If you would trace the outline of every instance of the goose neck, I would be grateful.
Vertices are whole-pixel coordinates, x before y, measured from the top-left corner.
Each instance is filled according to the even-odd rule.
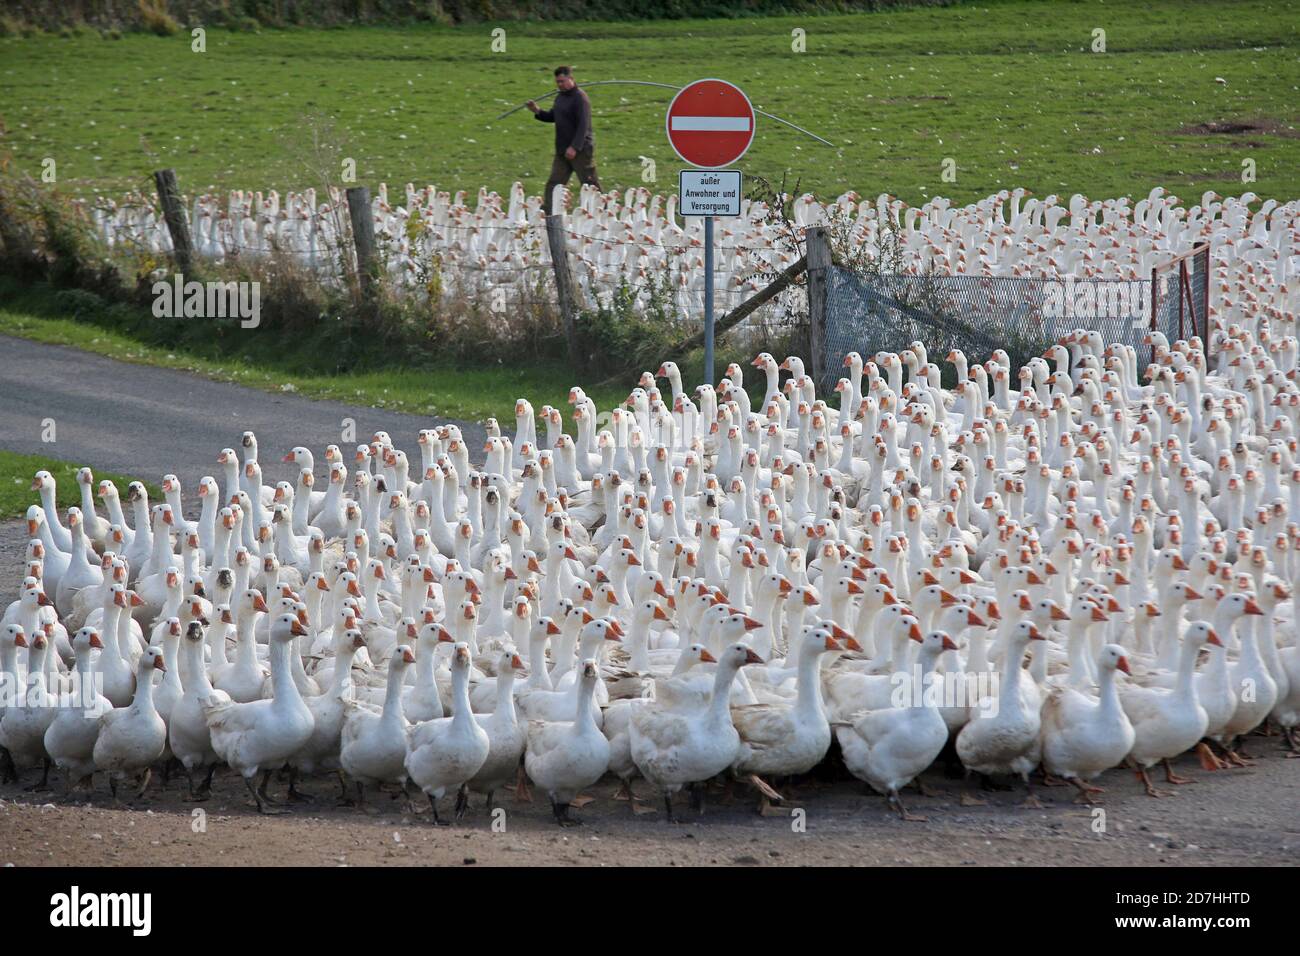
[[[402,693],[405,668],[393,666],[389,670],[382,713],[383,721],[401,723],[403,719],[403,710]]]
[[[815,721],[824,714],[824,706],[822,696],[822,684],[820,672],[821,655],[816,648],[805,644],[799,655],[796,678],[796,696],[795,711],[798,718],[803,722]]]
[[[731,723],[730,710],[730,690],[739,670],[737,665],[728,661],[724,661],[717,666],[713,689],[707,713],[707,721],[710,726],[717,727]]]
[[[271,636],[269,649],[272,677],[273,698],[276,704],[296,700],[301,703],[301,695],[293,678],[290,658],[292,641],[279,639]]]
[[[452,688],[454,705],[453,726],[464,726],[474,722],[468,692],[469,677],[468,668],[452,667]]]

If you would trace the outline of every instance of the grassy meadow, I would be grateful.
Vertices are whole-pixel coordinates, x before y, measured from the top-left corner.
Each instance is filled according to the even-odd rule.
[[[938,194],[965,201],[1019,185],[1041,194],[1080,191],[1094,197],[1146,192],[1157,183],[1174,190],[1241,192],[1242,160],[1255,160],[1258,194],[1286,200],[1300,191],[1300,21],[1292,4],[1271,0],[1164,0],[1136,5],[1077,0],[987,2],[853,15],[607,23],[562,22],[287,30],[207,31],[205,52],[193,52],[191,34],[0,38],[0,101],[8,146],[23,169],[39,174],[43,158],[55,159],[58,184],[80,194],[150,188],[149,171],[174,165],[183,189],[223,188],[292,189],[318,184],[313,138],[321,138],[356,160],[359,183],[432,183],[445,190],[506,189],[517,179],[537,193],[547,174],[552,133],[522,110],[499,122],[496,115],[552,88],[551,66],[575,63],[580,80],[635,79],[680,85],[706,75],[736,81],[760,107],[816,132],[836,145],[830,148],[760,117],[756,142],[740,166],[777,182],[783,174],[827,198],[852,188],[867,196],[886,191],[913,203]],[[635,85],[592,88],[600,176],[607,187],[642,184],[645,158],[653,161],[657,189],[674,190],[679,162],[666,143],[663,115],[672,91]],[[956,181],[942,179],[945,158],[956,163]],[[1096,30],[1104,31],[1105,52],[1092,52]],[[804,52],[793,52],[797,30],[803,31]]]

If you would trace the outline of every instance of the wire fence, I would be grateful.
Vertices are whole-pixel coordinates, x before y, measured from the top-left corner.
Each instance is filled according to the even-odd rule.
[[[842,369],[842,358],[853,350],[868,360],[878,352],[900,352],[919,339],[931,354],[942,356],[957,348],[974,361],[983,360],[998,347],[1007,351],[1014,369],[1076,329],[1100,331],[1104,342],[1133,346],[1145,359],[1148,332],[1159,331],[1171,341],[1200,333],[1205,324],[1208,290],[1209,247],[1203,251],[1188,257],[1186,281],[1174,270],[1159,271],[1154,279],[1112,280],[1097,279],[885,274],[867,277],[834,265],[828,268],[821,388],[832,388]]]

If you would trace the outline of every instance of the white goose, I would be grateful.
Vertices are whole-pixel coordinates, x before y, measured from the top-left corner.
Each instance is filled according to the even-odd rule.
[[[963,766],[981,776],[981,783],[986,789],[992,786],[991,776],[997,774],[1017,774],[1028,784],[1028,775],[1037,765],[1037,757],[1030,759],[1028,755],[1037,749],[1041,721],[1038,708],[1026,706],[1020,690],[1025,652],[1030,641],[1045,639],[1032,622],[1022,621],[1009,633],[1002,671],[996,708],[982,707],[975,711],[956,737],[956,749]],[[1033,806],[1032,788],[1026,806]]]
[[[663,794],[668,820],[673,823],[672,796],[684,786],[692,787],[695,806],[703,812],[703,801],[697,785],[728,769],[734,762],[740,745],[739,735],[731,721],[729,707],[731,686],[743,665],[763,662],[746,644],[734,643],[727,647],[719,658],[708,705],[684,712],[657,703],[637,708],[633,712],[630,729],[632,757],[641,774]]]
[[[272,814],[283,811],[269,806],[271,800],[266,790],[272,772],[284,765],[311,736],[313,718],[294,682],[289,658],[295,638],[308,633],[295,615],[285,614],[278,617],[271,629],[270,654],[273,688],[273,698],[236,703],[223,691],[217,690],[200,704],[211,733],[213,749],[233,769],[240,773],[261,814]],[[261,771],[261,783],[255,787],[252,780]]]
[[[461,790],[480,770],[490,751],[490,737],[474,718],[469,703],[468,687],[472,656],[468,645],[463,642],[455,644],[450,665],[452,678],[452,716],[423,722],[408,728],[405,767],[410,778],[428,797],[436,826],[450,825],[450,821],[442,821],[438,814],[437,801],[450,789]]]
[[[402,644],[396,648],[388,662],[387,687],[382,712],[378,714],[361,704],[351,701],[345,702],[339,757],[341,767],[355,783],[357,807],[364,807],[365,784],[378,786],[384,783],[394,783],[400,786],[405,784],[406,733],[409,725],[402,708],[402,687],[407,667],[415,662],[415,656],[408,645]]]
[[[1116,644],[1106,644],[1097,659],[1098,694],[1096,698],[1064,685],[1057,686],[1049,694],[1042,707],[1042,763],[1046,772],[1065,779],[1079,789],[1081,798],[1092,804],[1092,794],[1105,791],[1089,783],[1104,771],[1118,765],[1132,749],[1136,733],[1120,703],[1115,674],[1117,670],[1129,675],[1130,671],[1124,648]]]
[[[181,764],[187,775],[190,799],[197,801],[207,799],[211,793],[212,780],[219,763],[202,709],[202,701],[213,693],[203,655],[206,638],[202,623],[192,620],[187,627],[180,649],[178,665],[183,692],[173,707],[168,722],[168,745],[172,754]],[[207,767],[207,775],[201,787],[196,790],[194,784],[194,771]]]
[[[529,777],[548,794],[556,821],[562,828],[577,825],[582,822],[569,816],[570,805],[581,789],[594,783],[607,771],[609,760],[609,743],[596,724],[594,696],[600,670],[595,660],[589,659],[583,662],[578,683],[579,698],[574,721],[529,721],[524,759],[525,769]]]
[[[104,647],[97,630],[83,626],[72,640],[76,664],[72,700],[60,705],[57,715],[44,734],[44,748],[54,764],[68,775],[69,791],[76,787],[89,787],[95,770],[94,749],[100,730],[100,717],[113,707],[98,691],[91,656],[93,651]]]
[[[790,776],[806,773],[823,759],[830,745],[831,732],[824,708],[819,670],[822,655],[829,651],[843,651],[843,646],[835,639],[829,626],[818,626],[803,636],[798,651],[796,699],[787,703],[765,703],[732,707],[731,717],[741,740],[732,771],[746,776],[762,793],[764,808],[770,799],[780,799],[778,794],[762,780],[762,776]]]
[[[513,698],[515,678],[524,671],[523,661],[512,649],[508,648],[500,654],[495,682],[497,698],[493,711],[488,714],[475,714],[475,719],[488,734],[490,745],[488,758],[468,784],[468,791],[486,795],[488,812],[492,812],[494,791],[517,779],[521,759],[528,739],[528,729],[518,721]],[[544,667],[544,661],[539,661],[537,666]]]
[[[1198,701],[1194,670],[1197,656],[1204,645],[1223,646],[1214,629],[1203,620],[1189,625],[1184,634],[1179,658],[1176,683],[1173,689],[1127,685],[1120,690],[1120,702],[1133,727],[1135,740],[1129,755],[1137,767],[1137,774],[1150,797],[1162,797],[1170,794],[1153,787],[1147,770],[1159,761],[1164,763],[1167,781],[1176,784],[1189,782],[1173,773],[1170,759],[1193,747],[1204,736],[1208,721],[1205,710]]]
[[[352,678],[352,660],[365,645],[361,631],[354,629],[338,629],[334,636],[334,666],[331,685],[324,693],[303,699],[313,716],[313,729],[311,735],[299,750],[289,758],[290,774],[288,795],[290,799],[309,800],[313,798],[298,790],[296,785],[299,774],[310,774],[318,770],[340,771],[341,765],[339,759],[343,728],[347,704],[353,700],[354,686]],[[340,774],[341,799],[346,797],[346,783]]]
[[[948,728],[932,698],[925,694],[926,675],[933,673],[940,655],[945,651],[957,649],[957,645],[943,631],[933,631],[924,637],[912,636],[922,644],[918,656],[920,672],[919,700],[913,699],[908,706],[867,711],[852,716],[849,723],[837,724],[835,730],[846,766],[852,774],[886,796],[889,802],[904,820],[923,821],[927,818],[911,815],[901,802],[899,791],[933,763],[948,741]]]
[[[109,711],[102,716],[100,730],[93,749],[93,757],[96,769],[107,772],[113,797],[117,799],[118,782],[129,774],[140,775],[141,781],[136,797],[143,796],[151,776],[151,765],[163,755],[167,742],[167,726],[154,705],[154,671],[166,671],[162,650],[151,646],[142,653],[137,669],[135,697],[129,706]]]

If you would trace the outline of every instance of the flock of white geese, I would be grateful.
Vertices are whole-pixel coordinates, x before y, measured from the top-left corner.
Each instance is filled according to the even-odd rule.
[[[963,207],[939,196],[915,207],[884,193],[870,201],[851,191],[826,204],[805,193],[790,200],[790,220],[783,222],[763,201],[743,201],[741,217],[717,221],[714,296],[722,309],[738,305],[799,258],[799,238],[809,225],[835,223],[848,242],[904,273],[1054,279],[1146,280],[1153,268],[1208,241],[1215,261],[1212,295],[1230,321],[1237,309],[1264,309],[1276,315],[1294,315],[1300,303],[1300,200],[1283,204],[1249,193],[1227,198],[1208,190],[1190,207],[1160,186],[1144,197],[1091,200],[1082,195],[1033,197],[1024,189],[1005,190]],[[551,267],[541,200],[516,182],[506,197],[481,188],[476,197],[408,184],[399,199],[381,183],[372,200],[375,235],[393,281],[425,295],[435,288],[447,299],[505,290],[511,303],[535,286]],[[639,187],[605,193],[584,185],[566,216],[569,259],[586,302],[605,300],[625,282],[644,306],[663,284],[681,316],[696,316],[704,310],[703,220],[678,216],[676,199]],[[274,190],[195,195],[188,214],[196,253],[213,261],[286,253],[328,279],[338,279],[340,238],[348,236],[348,208],[342,190],[279,193]],[[172,248],[169,234],[153,197],[137,194],[116,202],[105,198],[90,212],[98,234],[110,247],[139,248],[161,255]]]
[[[241,775],[259,811],[280,811],[267,786],[285,770],[291,801],[306,778],[337,775],[341,796],[360,805],[380,787],[427,795],[436,822],[444,795],[464,814],[470,796],[540,788],[561,825],[608,774],[634,811],[674,813],[673,797],[685,787],[701,812],[706,783],[744,781],[768,806],[836,749],[845,768],[909,818],[899,793],[937,761],[966,769],[968,790],[1066,780],[1091,802],[1100,774],[1127,763],[1153,797],[1152,767],[1183,783],[1171,761],[1192,750],[1208,772],[1248,763],[1243,747],[1300,747],[1300,652],[1290,596],[1300,577],[1299,342],[1260,320],[1217,329],[1215,350],[1154,334],[1149,357],[1080,329],[1018,371],[997,351],[981,365],[953,352],[959,387],[941,387],[938,360],[918,341],[901,354],[846,355],[837,411],[818,395],[801,359],[766,354],[688,392],[673,362],[643,374],[624,404],[602,417],[581,387],[570,391],[571,411],[517,401],[513,437],[489,420],[485,447],[472,450],[455,424],[420,431],[410,457],[383,431],[349,451],[286,449],[297,479],[264,485],[255,435],[217,453],[191,520],[176,476],[162,478],[163,502],[133,481],[122,504],[115,484],[78,472],[81,505],[59,513],[51,474],[36,474],[23,588],[0,622],[0,662],[6,689],[0,737],[6,775],[62,772],[69,788],[133,779],[143,795],[153,768],[182,768],[199,800],[221,766]]]

